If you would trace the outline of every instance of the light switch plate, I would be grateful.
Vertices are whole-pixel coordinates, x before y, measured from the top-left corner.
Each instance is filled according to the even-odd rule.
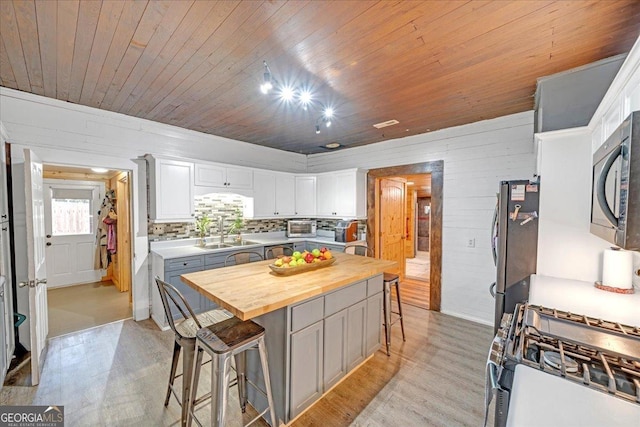
[[[161,234],[165,232],[165,224],[154,224],[153,226],[153,230],[154,234]]]

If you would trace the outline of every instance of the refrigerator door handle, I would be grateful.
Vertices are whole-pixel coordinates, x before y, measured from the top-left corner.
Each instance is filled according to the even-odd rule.
[[[499,205],[497,201],[494,211],[491,228],[490,239],[491,237],[491,247],[494,263],[497,267],[497,252],[496,243],[497,237],[496,235],[498,216]]]
[[[496,294],[495,293],[496,282],[494,282],[490,285],[489,290],[489,291],[492,297],[495,299]]]

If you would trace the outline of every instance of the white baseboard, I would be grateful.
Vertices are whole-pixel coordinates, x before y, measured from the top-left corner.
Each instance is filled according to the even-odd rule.
[[[459,313],[446,310],[441,310],[441,313],[464,319],[472,322],[481,324],[493,327],[493,322],[483,319]]]

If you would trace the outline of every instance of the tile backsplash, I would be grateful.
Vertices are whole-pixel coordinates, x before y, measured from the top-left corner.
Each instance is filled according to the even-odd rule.
[[[211,194],[203,196],[195,196],[195,213],[196,219],[205,215],[212,219],[209,229],[209,234],[214,236],[219,234],[217,218],[221,215],[225,217],[224,226],[226,233],[230,229],[238,210],[242,212],[243,204],[242,196],[231,194]],[[150,241],[168,240],[199,237],[194,222],[158,223],[148,221],[148,236]],[[278,232],[286,231],[287,219],[245,219],[242,233],[255,233]],[[334,231],[337,220],[331,219],[317,219],[317,230]],[[358,230],[364,230],[367,222],[360,220]]]

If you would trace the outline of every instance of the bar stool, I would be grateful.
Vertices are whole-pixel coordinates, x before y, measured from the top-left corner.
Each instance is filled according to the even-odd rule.
[[[390,356],[391,332],[391,326],[399,320],[401,326],[403,341],[406,341],[402,311],[402,306],[401,302],[399,276],[395,274],[385,272],[383,275],[383,300],[384,322],[386,346],[387,355]],[[391,310],[391,288],[395,287],[398,309],[398,313]],[[395,314],[399,316],[396,320],[391,321],[391,314]]]
[[[231,313],[222,309],[217,309],[196,315],[182,294],[173,286],[156,277],[156,281],[168,323],[174,334],[174,347],[170,374],[164,406],[167,407],[172,393],[181,407],[181,425],[186,426],[190,407],[189,398],[191,394],[190,389],[196,345],[196,333],[200,328],[231,318]],[[183,377],[181,395],[179,397],[173,385],[175,378]],[[176,375],[178,361],[182,350],[183,354],[182,361],[183,373]],[[174,322],[174,313],[171,307],[175,307],[184,319],[179,322]]]
[[[277,427],[275,409],[272,395],[267,358],[267,352],[264,339],[265,329],[253,321],[242,321],[236,317],[201,329],[196,333],[196,360],[192,377],[191,393],[192,393],[189,421],[195,420],[197,424],[202,425],[195,416],[195,405],[199,403],[195,398],[197,391],[202,357],[205,350],[212,358],[211,404],[212,408],[211,419],[212,425],[224,427],[229,387],[233,385],[230,381],[230,369],[231,357],[235,355],[236,363],[238,391],[242,412],[245,412],[247,400],[246,385],[250,385],[267,397],[268,407],[248,423],[245,427],[260,419],[266,412],[270,412],[271,425]],[[246,358],[245,351],[257,348],[259,353],[264,380],[265,390],[262,390],[246,378]]]
[[[260,261],[264,260],[263,256],[259,253],[254,251],[242,251],[238,252],[228,255],[225,259],[225,266],[244,264],[251,262]],[[233,261],[233,264],[230,262]]]
[[[365,245],[359,244],[351,244],[347,243],[345,246],[344,252],[350,254],[359,255],[369,257],[373,257],[373,253],[372,249]]]
[[[403,341],[406,341],[403,319],[400,291],[399,275],[385,272],[383,276],[383,305],[384,321],[386,348],[387,354],[390,357],[391,331],[391,326],[399,320],[401,325]],[[344,252],[347,253],[366,256],[373,256],[373,251],[365,245],[359,244],[351,244],[347,243]],[[393,312],[391,308],[391,288],[395,286],[398,308],[398,312]],[[400,316],[392,322],[391,317],[392,313]]]
[[[265,249],[265,259],[273,259],[282,256],[291,256],[294,251],[292,247],[288,246],[273,246]]]

